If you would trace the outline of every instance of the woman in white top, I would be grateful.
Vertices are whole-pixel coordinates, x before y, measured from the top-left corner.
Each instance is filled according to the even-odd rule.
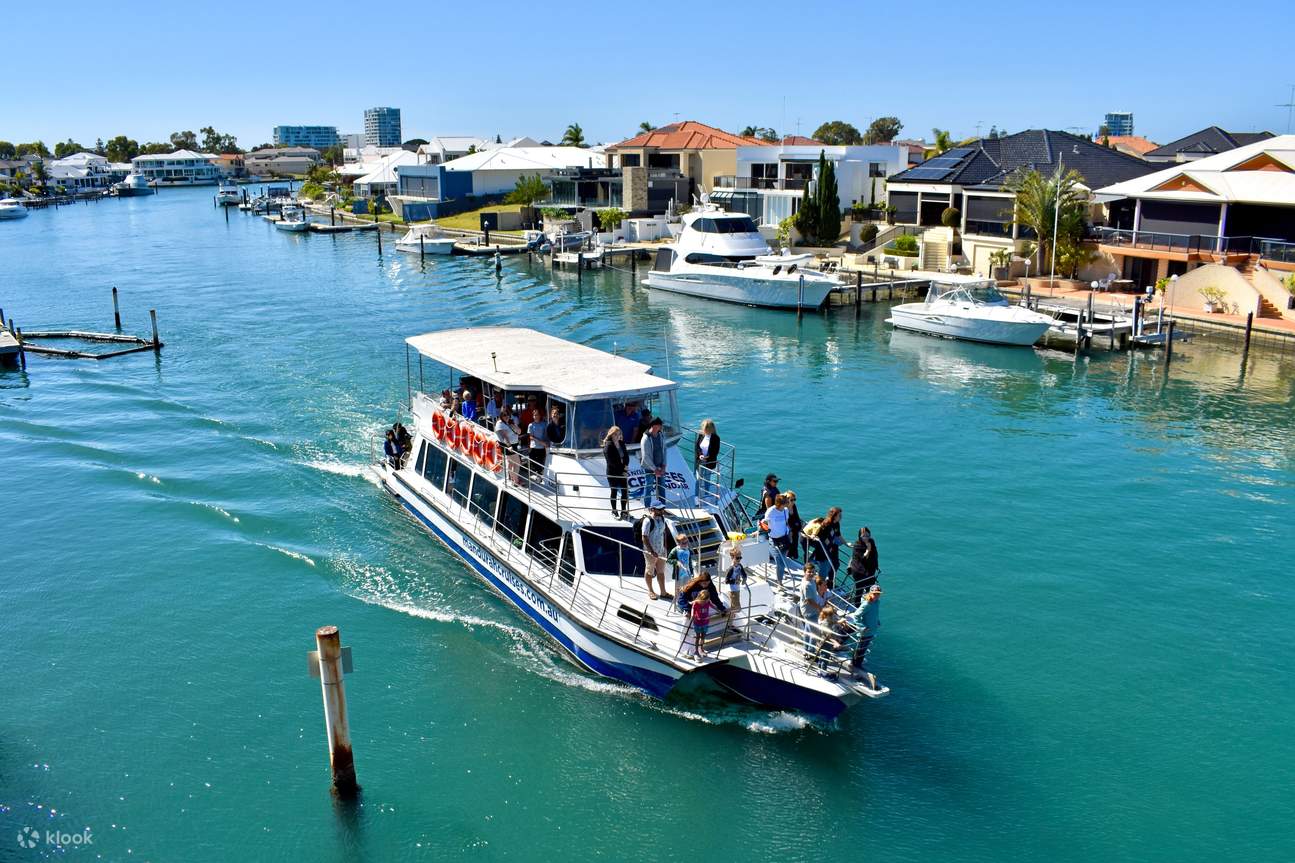
[[[787,499],[785,494],[778,494],[774,500],[774,505],[766,510],[763,521],[775,550],[776,576],[780,583],[785,575],[786,565],[786,556],[790,547],[790,537],[788,521],[789,515],[787,507]]]
[[[520,456],[518,452],[519,430],[508,406],[504,405],[500,410],[498,419],[495,424],[494,432],[501,449],[506,467],[507,482],[516,485],[520,484],[519,474]]]

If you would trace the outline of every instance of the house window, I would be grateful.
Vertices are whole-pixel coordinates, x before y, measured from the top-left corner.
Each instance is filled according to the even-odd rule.
[[[886,175],[886,166],[884,162],[869,162],[869,177],[874,178],[884,178]]]
[[[652,153],[648,155],[648,168],[666,168],[678,170],[680,166],[680,158],[679,154]]]
[[[627,153],[620,156],[621,167],[640,167],[640,154],[635,153],[631,154]]]

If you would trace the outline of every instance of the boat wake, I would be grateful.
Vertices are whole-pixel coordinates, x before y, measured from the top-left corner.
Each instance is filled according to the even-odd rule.
[[[240,523],[240,519],[222,507],[217,505],[204,502],[191,500],[189,503],[195,506],[203,508],[218,514],[230,520],[235,524]]]
[[[298,464],[326,473],[351,478],[360,478],[376,486],[380,486],[380,482],[372,469],[366,464],[353,464],[331,459],[320,459],[301,462]]]
[[[307,555],[302,553],[278,546],[265,543],[255,543],[260,546],[286,556],[290,558],[298,560],[312,567],[316,567],[316,561]]]

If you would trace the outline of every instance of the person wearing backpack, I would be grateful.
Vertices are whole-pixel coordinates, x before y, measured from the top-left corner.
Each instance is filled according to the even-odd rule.
[[[652,502],[649,512],[640,518],[635,527],[636,534],[643,549],[645,564],[644,577],[650,599],[655,601],[664,597],[669,598],[664,587],[664,578],[666,553],[665,542],[666,528],[663,503],[658,500]],[[652,587],[654,574],[659,592]]]

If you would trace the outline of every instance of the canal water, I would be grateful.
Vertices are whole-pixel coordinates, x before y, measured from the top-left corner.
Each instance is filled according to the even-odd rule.
[[[92,835],[93,847],[68,845],[68,857],[119,861],[551,859],[916,860],[1277,860],[1295,855],[1295,752],[1290,528],[1295,498],[1295,358],[1184,343],[1167,373],[1157,354],[1072,356],[953,343],[890,332],[884,304],[805,318],[647,293],[622,272],[558,276],[514,258],[497,279],[488,261],[378,254],[373,235],[285,235],[261,219],[213,208],[209,188],[42,211],[0,227],[0,305],[25,328],[110,326],[112,285],[121,290],[125,329],[144,335],[157,308],[165,350],[97,363],[31,358],[27,372],[0,371],[0,861],[62,857],[56,846],[14,844],[23,828]],[[738,451],[738,472],[754,487],[769,470],[798,493],[806,517],[840,504],[849,530],[867,523],[878,537],[886,594],[874,664],[894,694],[823,728],[790,716],[696,699],[661,704],[575,669],[364,477],[371,442],[405,394],[404,336],[441,327],[522,324],[654,363],[682,382],[681,408],[692,425],[708,415]],[[314,628],[334,622],[355,652],[347,683],[362,803],[345,809],[330,801],[318,682],[306,674]]]

